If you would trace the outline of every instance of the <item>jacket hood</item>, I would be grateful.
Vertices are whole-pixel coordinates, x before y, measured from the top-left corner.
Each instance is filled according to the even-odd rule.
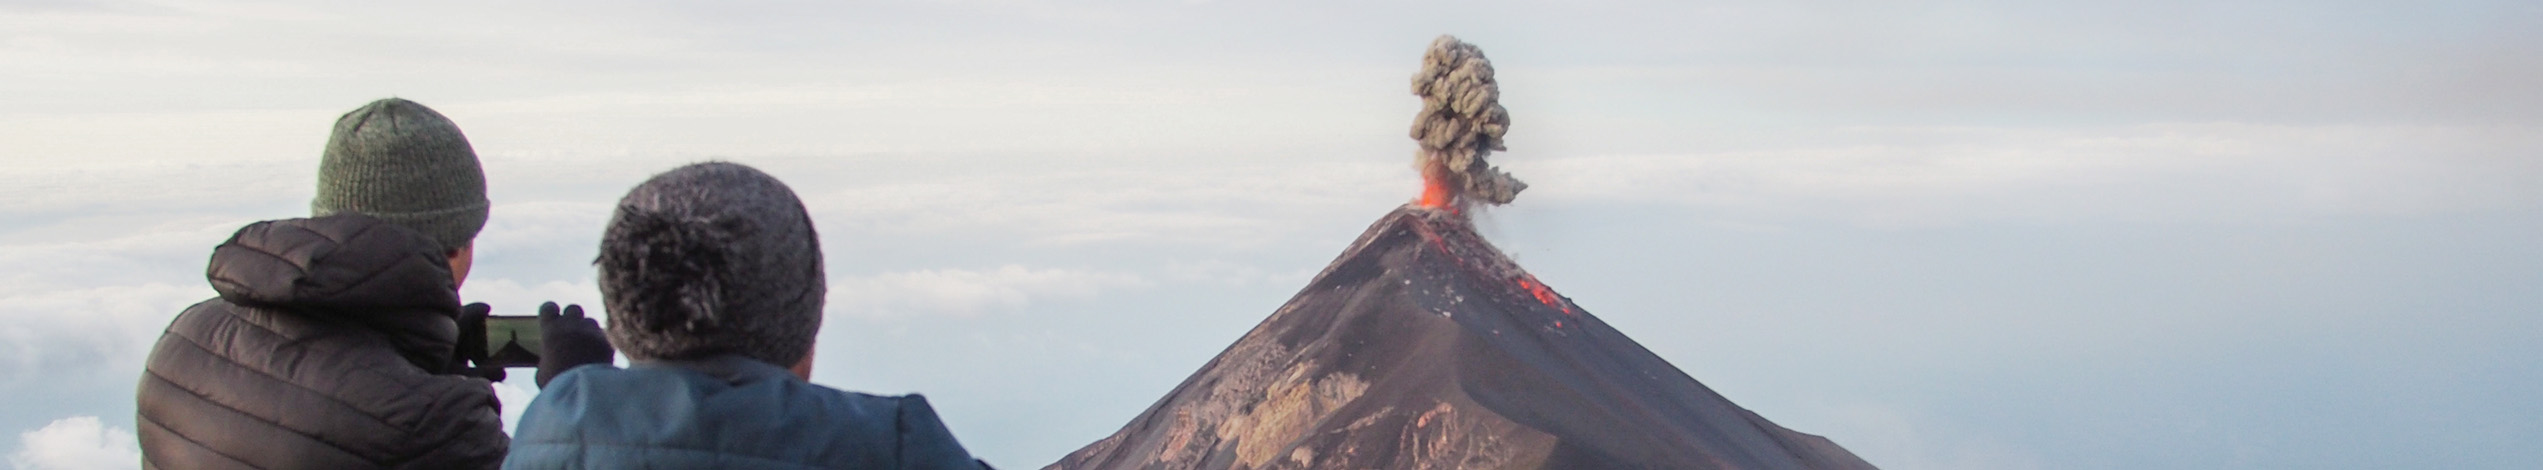
[[[421,366],[438,371],[449,363],[459,333],[455,318],[460,303],[447,257],[436,242],[416,232],[365,215],[347,214],[315,218],[266,221],[247,225],[214,251],[206,276],[224,301],[244,306],[276,309],[319,318],[355,322],[388,334],[401,351]]]

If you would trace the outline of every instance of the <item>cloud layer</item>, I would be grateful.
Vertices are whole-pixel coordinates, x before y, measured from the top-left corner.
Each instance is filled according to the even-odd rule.
[[[137,468],[141,460],[134,433],[123,428],[103,425],[100,419],[94,416],[77,416],[54,421],[39,429],[22,433],[19,437],[20,448],[8,457],[10,464],[18,470],[92,470]]]
[[[2174,222],[2306,217],[2441,214],[2532,208],[2543,194],[2523,180],[2543,173],[2543,162],[2525,156],[2543,145],[2534,127],[2310,126],[2209,123],[2034,130],[1991,128],[1863,128],[1834,130],[1826,143],[1702,154],[1582,156],[1535,160],[1511,165],[1535,180],[1549,181],[1537,196],[1586,203],[1628,202],[1685,205],[1753,220],[1791,217],[1881,226],[1938,226],[1990,221],[2077,222],[2081,221]]]
[[[978,315],[986,311],[1021,309],[1038,300],[1065,299],[1082,300],[1097,297],[1107,291],[1148,287],[1156,284],[1137,275],[1068,269],[1033,269],[1017,265],[1007,265],[987,270],[948,269],[890,273],[834,280],[829,291],[829,313],[881,317],[922,314]]]

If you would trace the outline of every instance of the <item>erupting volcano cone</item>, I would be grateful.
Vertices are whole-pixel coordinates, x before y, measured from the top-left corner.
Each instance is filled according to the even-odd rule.
[[[1115,434],[1071,454],[1045,470],[1151,469],[1869,469],[1873,467],[1825,438],[1788,430],[1732,403],[1529,276],[1474,232],[1468,218],[1454,211],[1409,205],[1387,215],[1373,225],[1303,291]]]
[[[1478,47],[1444,35],[1429,46],[1411,90],[1425,102],[1410,135],[1421,145],[1415,162],[1425,181],[1420,199],[1381,218],[1300,293],[1117,433],[1076,451],[1045,470],[1212,469],[1869,469],[1873,467],[1827,439],[1785,429],[1728,401],[1544,285],[1475,233],[1466,212],[1475,203],[1506,204],[1528,186],[1486,162],[1509,125],[1493,69]]]

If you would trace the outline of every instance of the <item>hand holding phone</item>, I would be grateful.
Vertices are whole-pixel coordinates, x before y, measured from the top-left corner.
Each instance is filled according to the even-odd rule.
[[[543,387],[553,378],[573,368],[590,364],[607,364],[612,362],[615,352],[605,333],[596,320],[585,316],[582,307],[568,304],[561,309],[553,301],[540,306],[538,319],[541,327],[542,348],[537,362],[536,384]]]
[[[489,308],[482,304],[472,304],[461,314],[461,325],[466,329],[460,341],[466,360],[477,365],[465,373],[499,381],[505,376],[503,369],[511,367],[537,367],[536,381],[541,388],[554,377],[580,365],[612,363],[615,351],[597,320],[585,316],[580,305],[559,306],[556,302],[542,303],[536,316],[508,316],[488,314]]]
[[[488,366],[501,367],[536,367],[544,353],[543,332],[539,316],[520,316],[488,315],[485,322],[485,355]]]
[[[508,375],[503,367],[495,365],[484,356],[488,349],[486,343],[486,323],[492,309],[490,305],[483,303],[471,303],[462,306],[455,318],[460,328],[457,344],[456,355],[447,373],[479,377],[491,381],[504,381]]]

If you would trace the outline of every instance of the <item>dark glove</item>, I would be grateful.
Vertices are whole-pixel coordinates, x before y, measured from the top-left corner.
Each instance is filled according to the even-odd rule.
[[[538,385],[542,388],[556,376],[578,366],[611,363],[615,350],[609,343],[604,331],[593,319],[586,317],[580,305],[567,305],[561,311],[555,302],[542,303],[538,313],[541,332],[542,350],[535,378]]]
[[[456,351],[451,368],[451,373],[485,378],[491,381],[502,381],[508,376],[504,368],[490,364],[487,357],[486,319],[491,311],[490,305],[483,303],[472,303],[463,306],[456,318],[459,328]]]

